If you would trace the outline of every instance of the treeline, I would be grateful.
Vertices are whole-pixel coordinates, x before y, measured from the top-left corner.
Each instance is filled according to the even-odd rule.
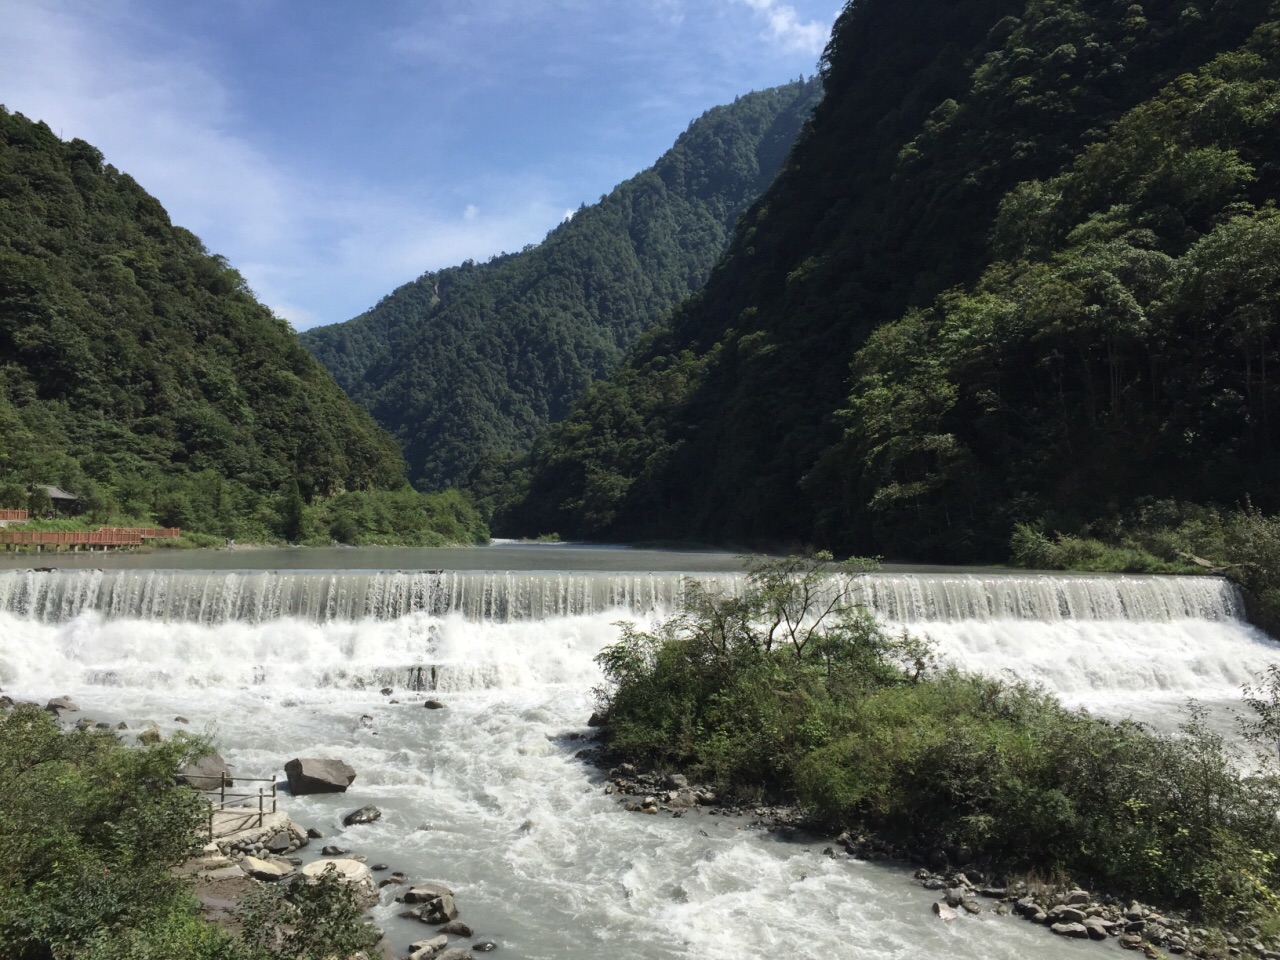
[[[370,506],[344,511],[358,520],[405,485],[403,461],[392,439],[347,398],[288,326],[257,301],[241,277],[223,258],[209,254],[195,235],[171,224],[160,204],[83,140],[62,141],[45,125],[0,108],[0,507],[38,506],[38,484],[55,484],[80,496],[89,519],[105,522],[152,522],[247,540],[296,539],[306,511],[328,503],[319,513],[339,511],[334,498],[366,498]],[[423,500],[409,536],[434,537],[429,514],[457,510]],[[466,520],[469,539],[484,527],[473,512]],[[360,528],[352,538],[378,536],[375,528]]]
[[[656,164],[576,213],[538,245],[479,264],[472,262],[426,275],[390,294],[371,310],[348,322],[304,332],[301,341],[326,365],[344,389],[397,438],[408,462],[410,479],[421,489],[438,489],[464,480],[474,472],[504,472],[509,457],[522,453],[548,424],[561,419],[590,383],[612,372],[636,338],[700,285],[724,249],[737,216],[772,180],[820,93],[816,78],[750,94],[699,117]]]
[[[499,531],[607,538],[688,538],[758,544],[805,543],[920,560],[1004,560],[1019,522],[1073,535],[1100,523],[1132,522],[1155,502],[1275,508],[1273,431],[1280,285],[1276,201],[1279,189],[1277,5],[1269,0],[1108,2],[1104,0],[927,2],[909,7],[882,0],[854,0],[840,15],[822,63],[824,97],[774,185],[745,215],[707,285],[635,348],[617,375],[590,388],[568,417],[540,438],[516,480],[490,490]]]

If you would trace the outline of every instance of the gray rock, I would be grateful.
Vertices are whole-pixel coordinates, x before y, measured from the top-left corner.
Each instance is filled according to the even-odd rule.
[[[409,949],[410,953],[409,960],[426,960],[433,957],[447,946],[448,942],[447,936],[440,935],[431,938],[418,941],[410,944]]]
[[[1111,925],[1097,917],[1089,917],[1084,921],[1084,925],[1091,939],[1098,940],[1104,940],[1107,938],[1109,931]]]
[[[1088,939],[1090,935],[1086,927],[1081,923],[1053,923],[1050,927],[1051,931],[1058,935],[1070,938],[1081,939]]]
[[[464,948],[458,947],[452,947],[435,956],[435,960],[467,960],[470,956],[469,952]]]
[[[954,921],[958,916],[955,910],[949,906],[941,902],[934,902],[932,905],[933,912],[943,921]]]
[[[607,719],[605,715],[597,711],[592,713],[587,724],[590,727],[598,727],[603,726],[607,723]]]
[[[374,720],[372,715],[365,714],[360,717],[360,724],[362,727],[369,728],[373,726]]]
[[[193,763],[182,767],[178,774],[179,781],[203,791],[213,791],[219,789],[221,778],[226,776],[226,787],[233,787],[235,782],[231,775],[231,770],[219,754],[212,753]]]
[[[385,871],[389,869],[389,865],[384,863],[376,863],[371,866],[371,870],[377,872]]]
[[[421,906],[420,920],[425,923],[436,925],[442,924],[456,919],[458,913],[453,896],[445,894],[425,902]]]
[[[1133,950],[1137,950],[1141,948],[1142,944],[1142,936],[1132,933],[1125,933],[1120,936],[1118,942],[1122,948]]]
[[[344,856],[348,851],[335,845],[325,845],[321,851],[322,855],[328,857],[337,857]]]
[[[50,699],[45,706],[46,711],[60,715],[65,712],[78,712],[79,708],[77,704],[68,697],[63,696]]]
[[[325,758],[296,758],[284,764],[290,792],[295,795],[305,795],[335,792],[345,792],[356,777],[354,769],[341,760]]]
[[[275,881],[287,876],[293,872],[292,865],[279,861],[267,861],[251,856],[246,856],[240,863],[241,869],[249,876],[255,879],[267,881]]]
[[[1067,891],[1065,902],[1070,905],[1086,904],[1090,901],[1090,896],[1088,892],[1082,889],[1077,888]]]
[[[392,687],[385,687],[380,690],[381,695],[386,696],[390,696],[394,692]]]
[[[963,888],[957,887],[953,887],[946,890],[945,897],[946,904],[951,907],[958,907],[964,901],[966,892]]]
[[[971,914],[978,914],[982,912],[982,908],[975,900],[963,900],[961,905],[964,910]]]
[[[287,852],[294,844],[293,839],[287,831],[279,831],[266,841],[264,845],[267,850],[273,853],[279,854]]]
[[[445,704],[437,700],[429,699],[424,702],[424,708],[432,710],[436,710],[445,708]]]
[[[174,716],[174,722],[184,724],[188,724],[190,723],[189,719],[183,716]]]
[[[480,940],[473,944],[471,948],[474,952],[490,952],[497,949],[498,945],[495,941],[489,940]]]
[[[383,816],[380,809],[372,805],[367,805],[348,813],[342,819],[343,826],[350,826],[375,822]]]
[[[1055,906],[1048,911],[1049,923],[1083,924],[1086,918],[1085,912],[1066,904]]]
[[[310,882],[329,870],[335,872],[339,879],[348,884],[355,895],[357,904],[363,908],[371,907],[378,902],[377,889],[367,866],[353,859],[331,859],[315,861],[304,866],[300,873]]]
[[[410,904],[425,903],[443,896],[454,896],[453,890],[439,883],[427,882],[413,885],[403,896],[403,901]]]
[[[139,743],[150,745],[162,742],[164,739],[159,727],[154,721],[147,721],[137,736]]]
[[[438,932],[451,935],[469,938],[473,936],[474,932],[470,925],[463,921],[459,920],[453,920],[440,926]]]
[[[323,834],[317,829],[313,827],[308,827],[306,830],[306,834],[309,839],[319,839],[323,838]]]
[[[665,779],[665,787],[669,790],[684,790],[688,789],[688,780],[684,775],[678,774],[670,774]]]

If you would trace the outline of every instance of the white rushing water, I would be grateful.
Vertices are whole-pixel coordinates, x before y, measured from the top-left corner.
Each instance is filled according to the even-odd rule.
[[[679,575],[306,572],[86,571],[0,571],[0,687],[20,699],[70,694],[96,720],[157,721],[168,731],[179,714],[215,734],[225,757],[244,776],[272,776],[293,756],[341,756],[359,772],[347,795],[285,800],[293,817],[339,843],[422,879],[444,880],[457,890],[462,917],[516,958],[952,957],[973,958],[1068,957],[1098,948],[1066,942],[1030,925],[988,914],[943,925],[930,916],[930,895],[899,869],[822,856],[825,840],[783,842],[736,819],[691,812],[680,819],[625,814],[604,792],[601,773],[574,759],[600,676],[593,657],[616,637],[619,618],[649,620],[671,613],[685,588]],[[1235,590],[1217,579],[881,573],[840,585],[887,621],[931,636],[945,658],[963,667],[1036,679],[1068,699],[1107,713],[1163,717],[1187,696],[1226,701],[1275,657],[1275,645],[1245,623]],[[398,949],[431,930],[398,918],[389,891],[375,913]],[[376,824],[340,831],[339,815],[368,802],[385,811]],[[716,589],[741,589],[738,575],[705,575]],[[431,688],[447,709],[423,710],[421,702]],[[398,704],[377,692],[390,685]]]

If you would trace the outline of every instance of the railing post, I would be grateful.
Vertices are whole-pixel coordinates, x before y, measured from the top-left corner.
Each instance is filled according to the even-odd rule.
[[[220,799],[219,803],[220,807],[225,807],[225,796],[227,775],[225,771],[221,771],[219,775],[220,785],[219,794],[220,792]]]
[[[272,807],[271,811],[274,815],[277,811],[277,791],[276,782],[273,778],[271,792],[272,800]]]
[[[264,799],[263,790],[260,786],[258,789],[258,808],[259,806],[258,815],[259,822],[257,827],[261,828],[263,824],[264,804]]]

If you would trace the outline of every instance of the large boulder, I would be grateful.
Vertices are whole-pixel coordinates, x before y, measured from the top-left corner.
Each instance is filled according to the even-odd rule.
[[[178,780],[202,791],[214,791],[218,790],[225,776],[225,786],[230,787],[235,786],[230,769],[219,754],[212,753],[193,763],[182,767],[178,774]]]
[[[284,765],[290,791],[295,796],[346,791],[357,775],[353,768],[341,760],[322,758],[295,758]]]
[[[362,908],[369,908],[378,902],[378,891],[373,879],[372,873],[367,865],[353,858],[317,860],[301,868],[301,875],[309,881],[313,882],[326,872],[331,871],[335,872],[340,880],[350,885],[354,893],[357,904]]]
[[[65,712],[78,712],[79,708],[77,704],[69,697],[63,696],[50,699],[45,706],[46,711],[59,715]]]
[[[273,860],[268,861],[252,856],[245,856],[239,865],[245,874],[255,879],[266,881],[274,881],[282,879],[294,871],[292,865],[285,862]]]

